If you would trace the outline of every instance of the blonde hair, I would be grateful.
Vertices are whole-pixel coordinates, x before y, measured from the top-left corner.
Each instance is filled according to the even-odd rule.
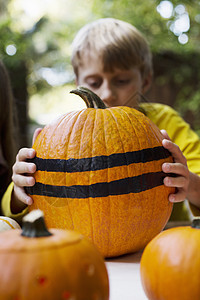
[[[95,55],[98,59],[102,59],[104,71],[111,71],[115,68],[124,69],[129,69],[136,66],[140,69],[141,74],[143,78],[150,73],[152,73],[152,56],[147,41],[139,31],[132,25],[126,22],[112,18],[103,18],[88,24],[81,28],[75,37],[72,46],[72,54],[71,61],[76,75],[78,78],[78,73],[79,67],[83,62],[85,56],[89,56]]]

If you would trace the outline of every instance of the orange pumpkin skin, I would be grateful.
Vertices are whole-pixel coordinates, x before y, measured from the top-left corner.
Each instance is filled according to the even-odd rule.
[[[73,229],[80,232],[94,242],[104,257],[119,255],[140,250],[157,234],[163,229],[171,214],[172,205],[168,200],[169,195],[175,189],[165,187],[163,183],[164,176],[161,167],[164,162],[172,162],[172,158],[162,146],[162,136],[158,128],[145,116],[137,110],[127,107],[115,107],[103,109],[89,108],[74,112],[67,113],[51,124],[47,125],[37,138],[33,147],[36,151],[36,163],[39,167],[35,174],[36,186],[28,191],[35,202],[29,210],[40,208],[44,213],[48,228],[60,228]],[[59,172],[59,168],[66,170]],[[51,166],[47,167],[50,161]]]
[[[200,244],[200,229],[189,227],[179,227],[166,230],[155,237],[146,247],[142,255],[140,268],[142,285],[149,300],[178,300],[176,299],[186,300],[190,299],[195,300],[200,300],[200,250],[199,252]]]
[[[109,300],[109,287],[107,271],[102,257],[93,244],[89,242],[78,233],[70,231],[55,229],[49,230],[53,235],[48,237],[30,238],[21,236],[21,230],[17,229],[3,232],[0,235],[0,295],[1,300],[38,300],[42,299],[55,300],[94,300],[98,299]]]

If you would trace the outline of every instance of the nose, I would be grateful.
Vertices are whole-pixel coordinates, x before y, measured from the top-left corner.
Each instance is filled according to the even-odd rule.
[[[101,88],[100,97],[104,103],[108,106],[113,106],[113,104],[116,99],[116,95],[114,90],[111,85],[112,84],[106,83],[101,86]]]

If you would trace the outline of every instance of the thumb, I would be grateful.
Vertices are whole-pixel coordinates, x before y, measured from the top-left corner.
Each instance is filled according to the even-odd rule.
[[[33,136],[32,141],[32,143],[33,145],[37,137],[42,130],[42,128],[37,128],[34,133]]]
[[[170,140],[171,140],[166,130],[162,129],[160,131],[165,139]]]

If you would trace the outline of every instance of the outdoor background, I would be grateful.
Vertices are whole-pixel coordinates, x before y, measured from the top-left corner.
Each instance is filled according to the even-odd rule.
[[[70,63],[71,43],[77,31],[87,23],[101,17],[111,17],[118,18],[131,23],[137,27],[146,37],[153,53],[154,73],[154,83],[147,97],[148,100],[168,104],[177,109],[180,113],[191,125],[196,132],[200,135],[200,19],[200,1],[194,0],[167,1],[147,0],[55,0],[0,0],[0,57],[6,65],[9,71],[19,116],[20,128],[20,147],[30,145],[34,127],[43,126],[64,112],[85,107],[84,103],[77,97],[68,93],[74,86],[74,77]]]

